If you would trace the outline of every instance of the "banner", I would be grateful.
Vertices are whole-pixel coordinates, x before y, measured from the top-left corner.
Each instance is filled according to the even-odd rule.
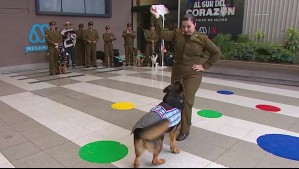
[[[245,0],[181,0],[181,18],[188,13],[193,15],[195,19],[197,32],[198,31],[202,33],[207,35],[211,38],[215,37],[219,33],[225,34],[230,33],[234,39],[238,34],[242,34],[243,22]]]

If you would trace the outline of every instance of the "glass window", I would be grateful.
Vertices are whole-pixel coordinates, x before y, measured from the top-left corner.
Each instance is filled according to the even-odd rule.
[[[85,0],[86,4],[86,12],[92,14],[105,14],[105,0]]]
[[[39,3],[40,11],[51,12],[61,12],[61,0],[39,0]]]
[[[39,15],[67,15],[86,16],[90,16],[107,17],[111,17],[111,0],[36,0],[36,13]]]
[[[85,9],[84,0],[62,0],[62,12],[77,13],[85,13]]]

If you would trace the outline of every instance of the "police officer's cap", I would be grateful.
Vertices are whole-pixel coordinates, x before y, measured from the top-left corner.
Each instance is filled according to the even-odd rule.
[[[105,28],[107,29],[110,29],[110,26],[108,25],[107,24]]]
[[[91,25],[92,27],[93,23],[91,20],[89,23],[88,21],[88,25]]]
[[[77,25],[80,27],[84,27],[84,24],[80,23],[82,24]]]
[[[129,23],[128,22],[127,27],[132,27],[131,23]]]
[[[55,26],[56,24],[56,22],[54,21],[50,21],[49,24],[51,26]]]

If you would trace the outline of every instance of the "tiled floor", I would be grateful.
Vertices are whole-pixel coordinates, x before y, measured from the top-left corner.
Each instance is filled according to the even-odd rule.
[[[48,76],[48,70],[44,69],[3,72],[0,76],[0,168],[11,167],[21,168],[26,167],[42,168],[51,167],[111,167],[115,168],[132,167],[134,156],[133,139],[129,132],[137,120],[154,106],[160,102],[163,96],[162,89],[170,83],[170,69],[126,67],[122,68],[99,68],[78,68],[71,70],[67,75]],[[240,82],[227,79],[211,78],[205,75],[201,86],[196,95],[192,119],[191,135],[184,141],[176,143],[183,151],[179,154],[172,154],[169,150],[168,137],[165,138],[163,151],[160,156],[167,160],[165,164],[159,167],[168,168],[189,167],[200,168],[227,167],[231,168],[238,167],[246,168],[251,167],[259,168],[274,167],[299,167],[299,161],[282,158],[269,153],[260,148],[257,143],[257,138],[262,135],[275,133],[299,136],[299,87],[286,86],[248,82]],[[126,145],[129,150],[128,155],[119,161],[108,164],[95,164],[84,161],[79,157],[78,152],[81,147],[87,144],[99,140],[113,140]],[[136,108],[132,110],[122,111],[115,110],[110,107],[114,103],[123,101],[135,103]],[[204,118],[197,115],[198,110],[216,110],[223,114],[222,118],[212,119]],[[274,113],[263,111],[254,107],[258,104],[269,104],[281,108],[280,112]],[[146,153],[142,158],[142,167],[157,167],[151,165],[151,153]],[[235,95],[222,95],[217,93],[218,90],[226,90],[233,91]]]

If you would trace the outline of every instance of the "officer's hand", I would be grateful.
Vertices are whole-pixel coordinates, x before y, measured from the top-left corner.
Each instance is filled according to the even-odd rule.
[[[192,68],[194,70],[197,72],[205,70],[201,64],[197,64],[199,65],[193,65]]]
[[[157,20],[160,16],[157,11],[157,9],[153,6],[151,6],[150,11],[155,17]]]
[[[96,41],[93,41],[94,44],[96,44]]]

